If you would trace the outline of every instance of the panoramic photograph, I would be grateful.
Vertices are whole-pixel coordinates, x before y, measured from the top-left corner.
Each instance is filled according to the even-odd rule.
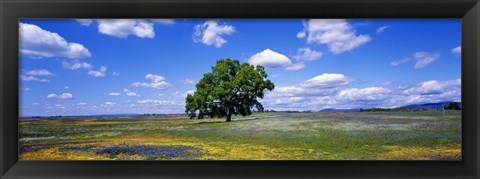
[[[19,160],[294,160],[401,160],[462,161],[461,42],[461,19],[19,19]]]

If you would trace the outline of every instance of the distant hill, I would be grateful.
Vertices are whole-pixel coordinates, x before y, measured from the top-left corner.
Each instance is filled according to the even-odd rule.
[[[450,102],[441,102],[437,103],[432,103],[418,104],[414,104],[401,107],[399,108],[403,108],[413,110],[443,110],[443,106],[448,106]],[[455,102],[459,105],[460,109],[462,107],[462,103],[460,102]]]

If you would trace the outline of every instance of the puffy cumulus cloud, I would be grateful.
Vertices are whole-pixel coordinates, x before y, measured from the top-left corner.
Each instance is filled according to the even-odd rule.
[[[119,38],[126,38],[131,35],[136,36],[140,38],[154,38],[155,34],[152,22],[146,20],[138,19],[100,19],[95,21],[98,23],[98,31],[102,34],[108,35]]]
[[[107,69],[107,67],[105,66],[101,66],[103,67],[100,67],[99,71],[95,71],[95,70],[88,71],[88,73],[86,74],[96,77],[105,77]]]
[[[342,90],[338,93],[338,99],[343,100],[354,101],[361,100],[372,101],[377,100],[384,99],[388,97],[388,95],[391,91],[385,88],[381,87],[367,87],[369,88],[364,88],[360,89],[356,88],[353,88]]]
[[[298,84],[290,86],[277,87],[271,92],[266,95],[273,98],[278,97],[285,97],[306,96],[316,96],[329,95],[337,91],[341,87],[346,85],[350,83],[353,79],[346,76],[342,74],[332,74],[324,73],[326,74],[319,75]]]
[[[428,66],[432,63],[436,61],[440,56],[440,54],[439,53],[423,52],[415,52],[413,56],[416,61],[417,59],[417,61],[414,67],[416,69],[420,69]]]
[[[416,86],[410,88],[403,91],[404,94],[415,95],[424,95],[441,94],[447,91],[461,88],[461,79],[456,79],[458,80],[443,81],[431,80],[423,82]]]
[[[308,110],[317,111],[328,108],[346,109],[349,108],[363,108],[380,107],[384,108],[397,107],[413,104],[418,104],[448,101],[460,101],[461,97],[461,79],[442,81],[431,80],[408,86],[400,86],[389,83],[386,85],[360,88],[356,87],[349,87],[351,79],[339,74],[334,75],[321,75],[292,86],[282,86],[276,87],[273,91],[266,94],[265,98],[261,100],[266,109],[281,110]]]
[[[68,42],[62,37],[59,34],[45,30],[36,25],[24,23],[19,23],[20,49],[20,53],[29,57],[34,58],[42,58],[59,57],[75,59],[90,58],[91,54],[88,49],[81,44],[72,42]]]
[[[334,74],[324,73],[324,74],[316,76],[316,77],[309,79],[300,84],[301,87],[305,87],[310,88],[314,87],[317,88],[331,88],[346,85],[352,81],[354,80],[342,74]]]
[[[311,49],[307,47],[308,48],[299,48],[296,55],[295,54],[294,59],[298,60],[299,61],[312,61],[321,58],[321,57],[323,53],[319,51],[311,50]]]
[[[73,95],[71,93],[67,93],[57,94],[59,95],[55,94],[52,93],[52,94],[47,95],[47,98],[51,98],[62,99],[73,99]]]
[[[37,70],[31,70],[26,72],[27,75],[40,76],[52,76],[56,75],[47,70],[43,69],[39,69]]]
[[[371,37],[368,35],[362,35],[364,34],[357,35],[355,30],[346,20],[342,19],[310,19],[304,23],[304,29],[296,35],[299,38],[307,38],[307,43],[313,43],[324,44],[328,46],[330,52],[336,54],[340,54],[354,49],[370,41]]]
[[[400,60],[393,61],[389,64],[392,66],[398,66],[407,62],[411,60],[411,58],[407,57],[408,58],[404,58]]]
[[[376,33],[379,34],[383,33],[386,29],[390,28],[390,26],[382,26],[378,28],[377,27]]]
[[[461,101],[461,79],[455,79],[457,80],[439,81],[433,80],[425,81],[401,91],[399,96],[403,97],[402,101],[406,101],[407,104],[411,104],[426,103],[448,101]]]
[[[173,19],[75,19],[76,21],[85,26],[89,26],[95,22],[98,24],[98,29],[99,33],[112,36],[118,38],[126,38],[131,35],[136,36],[140,38],[154,38],[155,34],[153,25],[158,24],[169,25],[174,24],[175,20]]]
[[[164,77],[159,75],[152,74],[148,74],[144,77],[149,80],[151,81],[149,83],[145,82],[135,82],[131,84],[132,86],[137,87],[144,87],[156,89],[161,89],[161,90],[170,88],[172,85],[170,83],[166,82]]]
[[[222,36],[229,35],[230,35],[235,32],[235,27],[234,27],[230,25],[219,25],[217,21],[213,20],[209,20],[202,24],[197,25],[194,27],[195,33],[194,31],[193,38],[194,42],[199,42],[203,43],[207,45],[213,45],[218,48],[220,48],[223,44],[227,43],[227,40]]]
[[[83,69],[88,70],[92,69],[93,67],[91,64],[84,62],[75,61],[71,63],[66,61],[63,61],[62,64],[62,66],[64,69],[75,70]]]
[[[292,64],[289,58],[284,55],[269,49],[265,49],[265,50],[254,55],[249,58],[248,63],[249,63],[255,66],[257,65],[261,65],[265,67],[277,68],[278,67],[288,67],[292,65]]]
[[[32,81],[45,82],[49,82],[49,80],[47,79],[43,79],[37,78],[33,76],[29,76],[21,75],[20,78],[20,80],[25,81]]]
[[[457,55],[461,55],[461,46],[458,46],[454,48],[451,50],[451,53]]]

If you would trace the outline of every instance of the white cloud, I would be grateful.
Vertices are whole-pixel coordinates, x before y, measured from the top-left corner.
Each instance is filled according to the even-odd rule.
[[[73,99],[73,95],[70,93],[63,93],[59,95],[55,94],[51,93],[53,94],[50,94],[46,97],[49,98],[64,99]]]
[[[146,20],[136,19],[101,19],[96,21],[98,24],[98,30],[100,33],[108,35],[119,38],[126,38],[130,35],[136,36],[140,38],[154,38],[155,34],[152,23]]]
[[[193,90],[188,90],[188,91],[181,93],[183,92],[178,91],[174,92],[171,96],[175,98],[178,98],[182,100],[186,98],[188,94],[192,94],[193,95],[195,91]]]
[[[151,74],[148,74],[144,77],[147,79],[149,79],[153,82],[160,82],[165,80],[165,78],[163,76]]]
[[[294,60],[295,59],[299,61],[312,61],[321,58],[322,54],[323,53],[319,51],[311,50],[311,49],[307,47],[308,48],[299,48],[297,52],[297,55],[294,56]]]
[[[68,86],[64,86],[65,91],[66,90],[69,90],[71,88]]]
[[[299,35],[297,33],[297,37],[302,38],[307,37],[307,43],[316,43],[323,44],[327,45],[330,51],[335,54],[340,54],[349,51],[362,45],[370,41],[371,39],[369,35],[357,35],[355,31],[352,27],[346,20],[342,19],[311,19],[303,24],[304,28],[302,31],[306,33],[305,36]]]
[[[137,103],[142,104],[160,105],[174,105],[176,104],[172,101],[168,100],[139,100],[141,101],[137,101]]]
[[[451,50],[451,53],[457,55],[461,55],[461,46],[458,46],[454,48]]]
[[[145,87],[157,89],[167,89],[171,87],[172,85],[164,80],[166,79],[160,75],[148,74],[145,76],[145,78],[150,80],[150,83],[142,82],[135,82],[131,84],[132,86],[137,87]]]
[[[113,96],[119,96],[122,94],[117,92],[116,92],[112,92],[110,93],[106,93],[106,95]]]
[[[407,62],[411,60],[411,58],[407,58],[409,57],[405,58],[404,58],[400,60],[394,61],[393,61],[389,64],[392,66],[398,66]]]
[[[76,21],[83,25],[88,26],[95,22],[98,23],[98,29],[99,33],[119,38],[126,38],[131,35],[136,36],[140,38],[155,38],[155,32],[153,26],[154,23],[158,24],[169,25],[174,24],[175,20],[173,19],[76,19]]]
[[[117,103],[107,101],[106,103],[105,101],[105,105],[108,106],[112,106],[116,104]]]
[[[77,103],[77,105],[87,105],[87,103],[83,102],[81,103]]]
[[[91,19],[75,19],[75,21],[76,21],[82,25],[87,26],[89,26],[95,21]]]
[[[275,68],[280,67],[286,68],[287,67],[292,66],[292,64],[289,58],[282,54],[276,52],[269,49],[267,49],[263,51],[254,55],[249,58],[248,63],[249,63],[255,66],[257,65],[261,65],[265,67]]]
[[[435,61],[440,57],[440,55],[439,53],[421,52],[416,52],[413,56],[416,61],[417,59],[417,61],[414,67],[416,69],[420,69],[425,67],[429,65]]]
[[[119,76],[121,74],[118,72],[114,72],[116,71],[112,72],[112,76]]]
[[[386,29],[390,28],[390,26],[382,26],[378,28],[377,27],[376,33],[379,34],[383,33]]]
[[[220,25],[216,22],[218,21],[210,20],[202,24],[197,25],[194,27],[195,33],[194,31],[193,38],[194,42],[201,42],[207,45],[213,45],[218,48],[220,48],[223,44],[227,43],[227,40],[222,36],[229,35],[235,32],[235,28],[233,26],[227,25]]]
[[[83,69],[88,70],[92,69],[94,67],[90,64],[85,62],[80,62],[76,61],[72,63],[65,61],[63,61],[62,64],[63,68],[73,70]]]
[[[440,94],[444,92],[446,91],[444,90],[451,90],[452,86],[454,88],[459,88],[460,90],[461,85],[461,81],[462,80],[458,79],[457,80],[443,81],[443,82],[435,80],[431,80],[423,82],[416,86],[410,88],[403,91],[404,94],[408,94],[413,95],[411,94],[419,95],[423,95]]]
[[[283,86],[277,87],[271,92],[266,95],[273,98],[280,97],[288,97],[318,95],[331,95],[341,87],[346,85],[353,81],[353,79],[346,76],[342,74],[334,74],[324,73],[326,74],[319,75],[298,84],[290,86]]]
[[[342,86],[347,84],[354,80],[342,74],[333,74],[325,73],[321,75],[320,75],[305,81],[299,86],[304,87],[312,88],[310,87],[321,88],[328,88]]]
[[[299,62],[299,63],[292,64],[292,65],[285,68],[285,70],[290,71],[297,71],[301,69],[305,68],[305,64],[303,62]]]
[[[32,81],[45,82],[49,82],[49,80],[45,79],[40,79],[33,76],[27,76],[21,75],[20,78],[22,81]]]
[[[91,57],[91,54],[88,49],[83,46],[84,45],[78,43],[68,42],[62,37],[59,34],[45,30],[37,26],[32,24],[20,23],[19,26],[20,46],[20,50],[21,54],[28,56],[32,58],[57,57],[61,57],[75,59],[79,59]]]
[[[175,20],[173,19],[151,19],[151,21],[156,23],[170,25],[175,23]]]
[[[347,89],[340,91],[338,95],[338,99],[343,100],[357,101],[358,100],[363,101],[367,100],[368,101],[384,99],[389,97],[388,95],[391,91],[385,88],[381,87],[370,87],[366,88],[361,88],[363,89],[353,88]]]
[[[306,32],[304,31],[300,31],[302,32],[298,32],[296,36],[298,37],[296,38],[304,38],[306,36]]]
[[[139,96],[137,93],[133,92],[127,92],[126,95],[129,96]]]
[[[181,81],[183,82],[181,83],[186,84],[195,84],[195,81],[188,78]]]
[[[20,90],[25,91],[31,91],[31,88],[23,88]]]
[[[307,102],[319,101],[327,103],[333,103],[333,98],[340,89],[340,87],[345,86],[354,80],[342,74],[332,74],[324,73],[326,74],[319,75],[298,84],[290,86],[284,86],[276,87],[273,91],[268,93],[262,100],[268,108],[272,108],[278,110],[307,110],[313,107],[321,106],[326,108],[322,102],[322,105],[318,104],[307,104]]]
[[[98,70],[100,71],[93,71],[95,70],[88,71],[88,73],[86,74],[96,77],[105,77],[106,71],[107,71],[107,67],[103,66]]]
[[[430,80],[422,82],[412,86],[400,86],[389,83],[387,85],[361,88],[351,87],[347,86],[350,80],[338,80],[350,77],[342,77],[338,74],[336,75],[321,75],[317,78],[313,78],[297,85],[276,87],[273,91],[268,93],[261,101],[267,109],[282,110],[311,110],[316,111],[327,108],[347,109],[350,108],[362,108],[381,107],[385,108],[394,107],[399,107],[412,104],[418,104],[449,101],[460,101],[461,97],[461,79],[444,81]],[[309,84],[314,81],[315,86]]]
[[[47,70],[41,69],[37,70],[31,70],[26,72],[27,75],[40,76],[52,76],[56,75]]]
[[[371,37],[368,35],[360,34],[362,35],[357,35],[355,30],[352,27],[346,20],[342,19],[311,19],[304,23],[304,28],[296,37],[301,38],[307,37],[307,43],[313,43],[324,44],[328,46],[330,51],[335,54],[340,54],[349,51],[362,45],[370,41]],[[306,34],[304,36],[302,32]]]

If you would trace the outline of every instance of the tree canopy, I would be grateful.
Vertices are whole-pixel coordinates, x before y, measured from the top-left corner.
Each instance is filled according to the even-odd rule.
[[[274,83],[267,79],[267,74],[263,66],[260,65],[254,66],[247,63],[240,64],[238,60],[227,59],[222,59],[217,61],[216,65],[212,67],[212,72],[204,74],[202,79],[196,85],[196,90],[193,95],[188,94],[186,98],[186,111],[191,119],[194,118],[202,119],[206,116],[211,117],[227,117],[226,122],[231,121],[231,116],[239,114],[243,116],[250,115],[254,106],[259,111],[264,111],[263,105],[257,100],[263,98],[266,92],[274,89]]]

